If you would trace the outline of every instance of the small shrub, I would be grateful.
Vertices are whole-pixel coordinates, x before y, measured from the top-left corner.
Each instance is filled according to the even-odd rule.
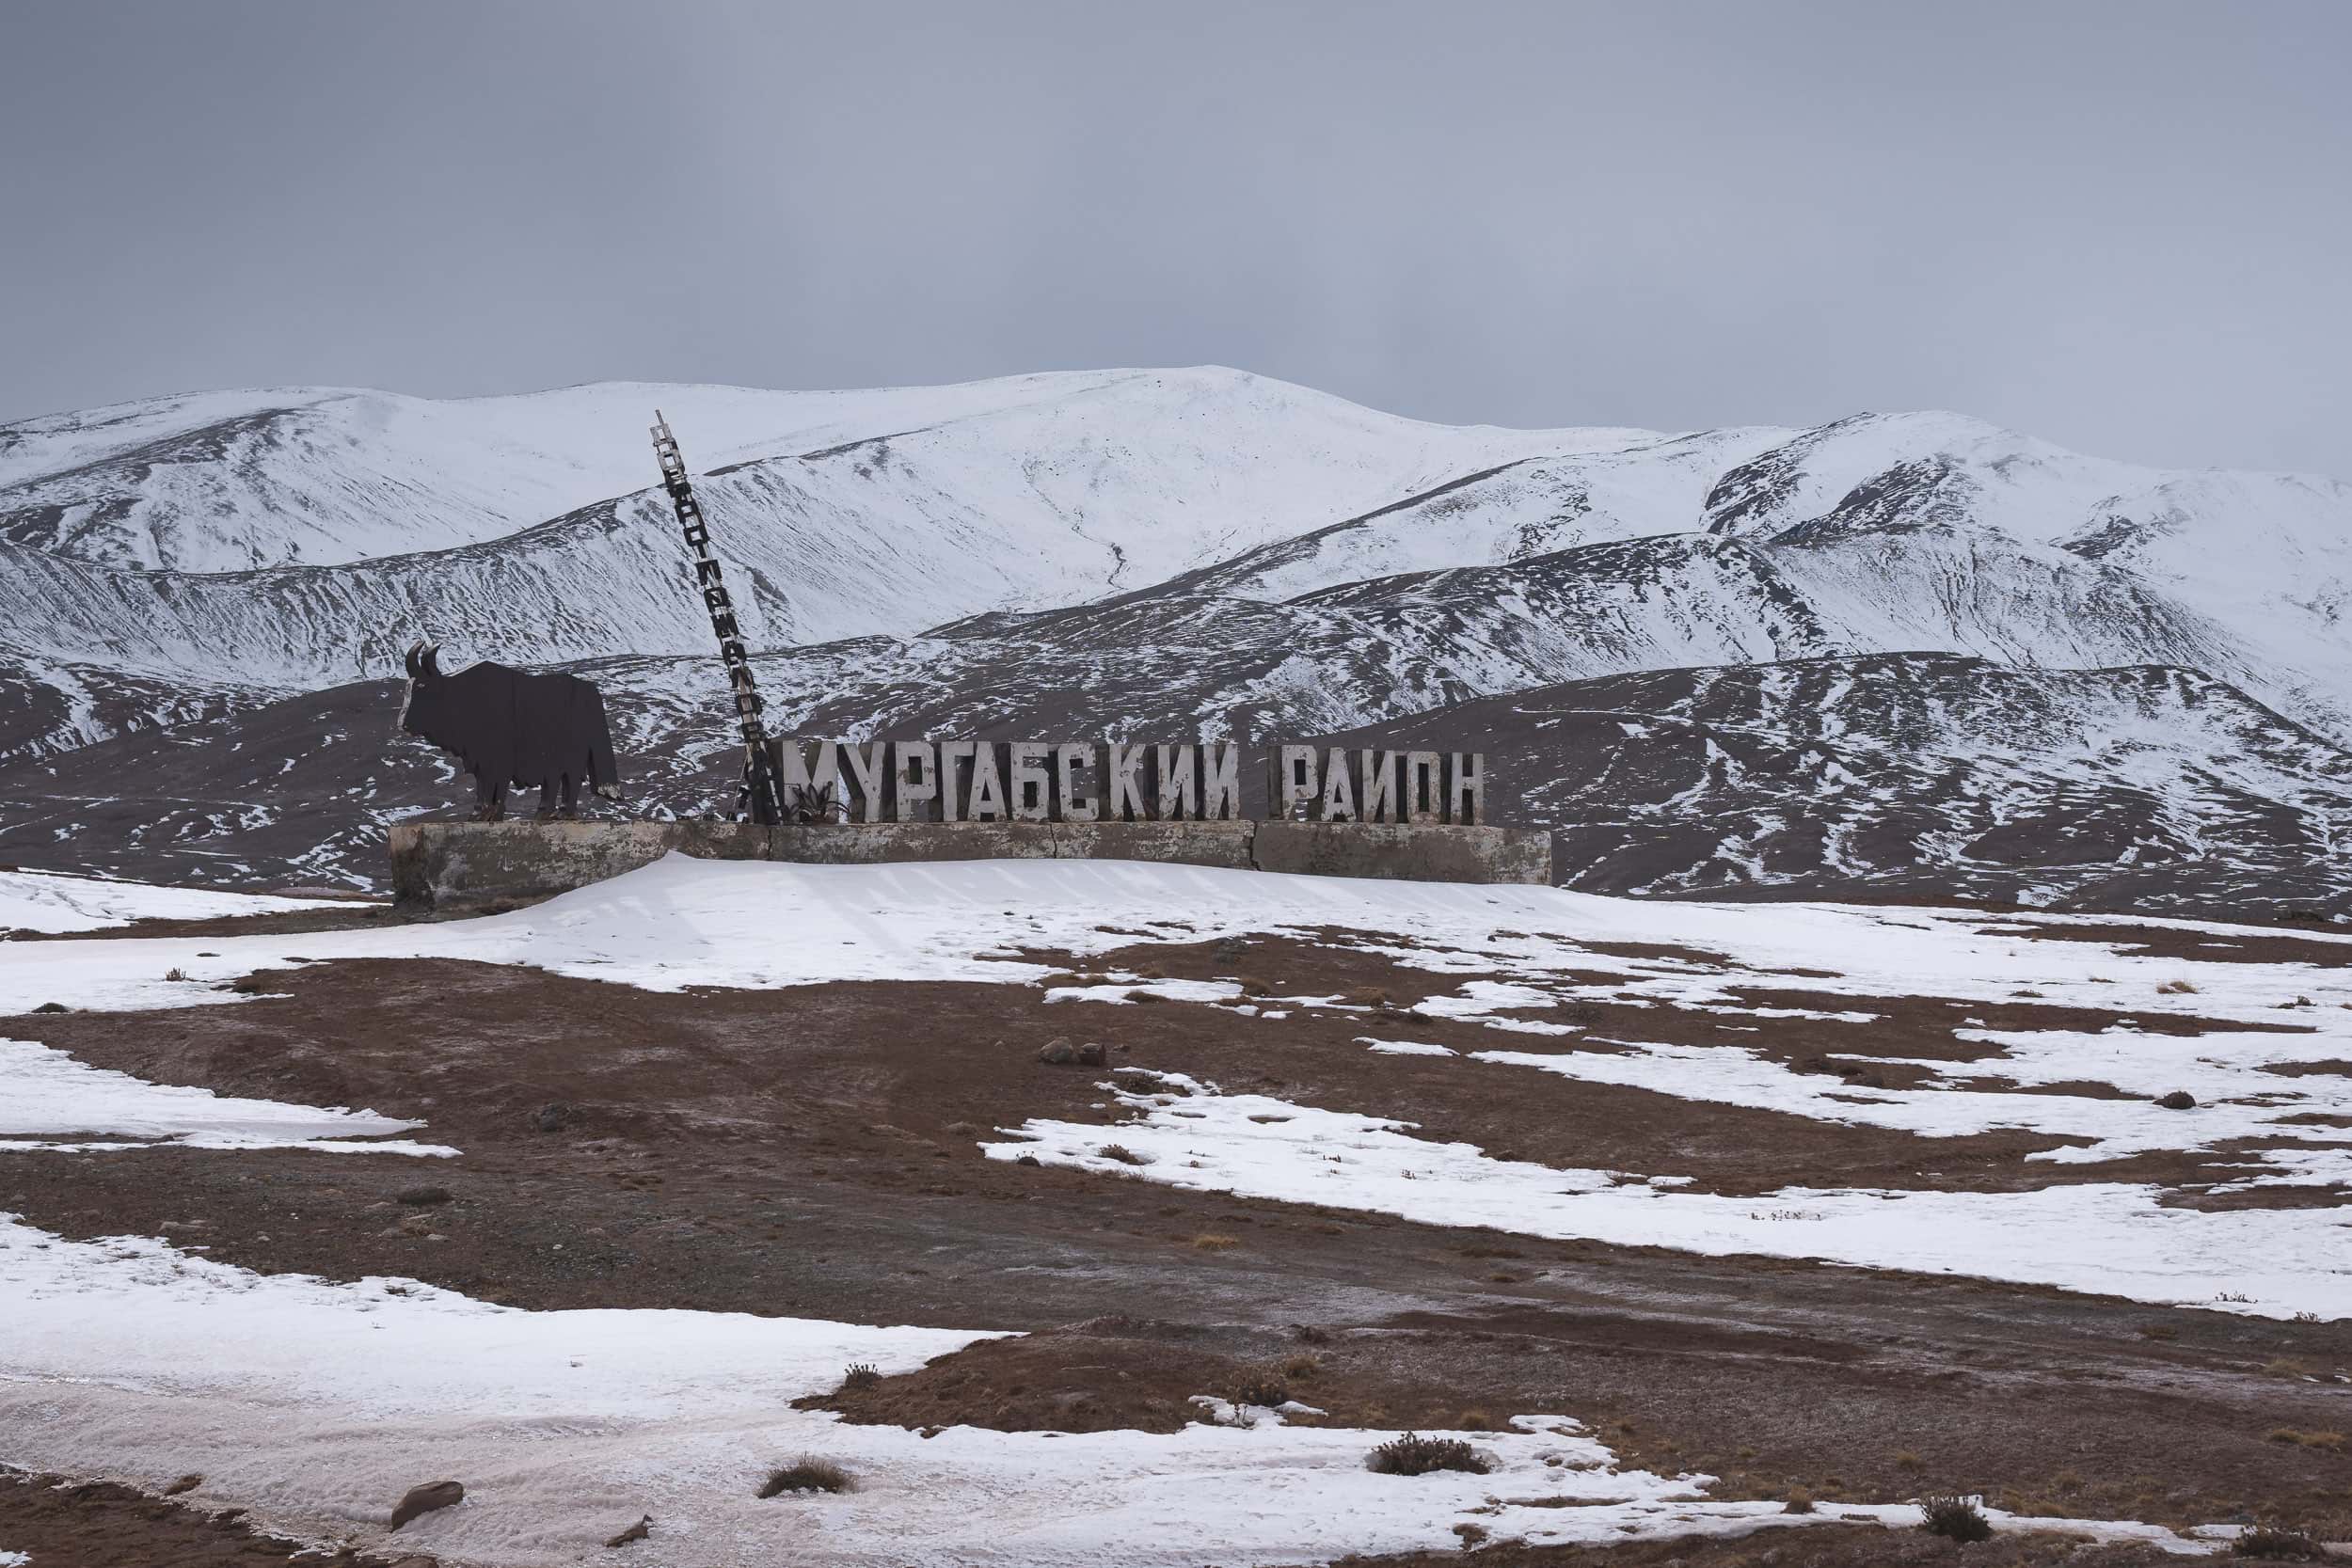
[[[1467,1441],[1452,1438],[1436,1438],[1409,1433],[1375,1448],[1367,1458],[1367,1467],[1379,1474],[1415,1476],[1443,1470],[1484,1474],[1489,1469],[1488,1460]]]
[[[1241,992],[1245,995],[1254,997],[1263,997],[1271,994],[1272,988],[1265,982],[1257,978],[1244,976],[1237,981]]]
[[[1894,1456],[1893,1464],[1899,1468],[1911,1473],[1918,1473],[1926,1468],[1925,1461],[1915,1450],[1901,1450]]]
[[[2175,979],[2159,984],[2155,989],[2158,994],[2193,994],[2198,992],[2200,989],[2196,984],[2185,979]]]
[[[1788,1492],[1784,1506],[1784,1513],[1791,1514],[1809,1514],[1815,1511],[1814,1501],[1808,1490],[1803,1487],[1793,1487]]]
[[[1234,1404],[1278,1407],[1290,1401],[1290,1391],[1279,1370],[1272,1368],[1250,1368],[1241,1371],[1228,1397]]]
[[[854,1491],[857,1483],[850,1475],[836,1464],[814,1455],[803,1455],[790,1465],[772,1469],[757,1492],[757,1497],[764,1499],[789,1493],[818,1492],[836,1494]]]
[[[2175,1090],[2159,1097],[2155,1101],[2160,1107],[2172,1110],[2185,1110],[2196,1108],[2198,1102],[2194,1096],[2185,1090]]]
[[[1486,1431],[1491,1429],[1491,1419],[1485,1412],[1477,1410],[1466,1410],[1457,1416],[1455,1424],[1458,1429],[1471,1431]]]
[[[47,1002],[35,1006],[32,1011],[38,1014],[61,1014],[70,1010],[65,1005],[55,1002]]]
[[[1485,1528],[1473,1523],[1465,1522],[1452,1526],[1452,1532],[1459,1538],[1466,1548],[1474,1547],[1487,1539],[1490,1532]]]
[[[2325,1548],[2315,1537],[2304,1529],[2275,1524],[2259,1523],[2240,1533],[2233,1546],[2233,1553],[2241,1557],[2279,1560],[2317,1560],[2325,1556]]]
[[[1227,1250],[1238,1244],[1235,1237],[1216,1233],[1202,1233],[1193,1237],[1190,1243],[1193,1249],[1211,1252]]]
[[[1125,992],[1125,1000],[1130,1003],[1140,1004],[1157,1004],[1167,1000],[1157,992],[1141,990],[1131,990]]]
[[[190,977],[183,969],[176,966],[167,971],[163,978],[167,982],[187,982]]]
[[[1955,1496],[1929,1496],[1919,1499],[1923,1516],[1921,1528],[1929,1533],[1963,1543],[1981,1542],[1992,1537],[1993,1529],[1973,1497]]]
[[[1279,1364],[1280,1371],[1289,1379],[1301,1381],[1311,1379],[1319,1374],[1322,1369],[1320,1359],[1311,1354],[1298,1353],[1284,1358]]]
[[[872,1363],[852,1363],[846,1369],[842,1386],[846,1389],[857,1389],[870,1387],[878,1384],[882,1379],[879,1370]]]
[[[1330,1342],[1332,1337],[1327,1330],[1316,1325],[1294,1323],[1291,1326],[1292,1337],[1303,1344],[1326,1344]]]
[[[1141,1166],[1153,1163],[1151,1157],[1135,1151],[1120,1144],[1111,1143],[1102,1146],[1097,1151],[1099,1156],[1129,1166]]]

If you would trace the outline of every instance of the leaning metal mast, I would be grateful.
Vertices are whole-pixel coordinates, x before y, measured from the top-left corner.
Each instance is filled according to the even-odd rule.
[[[767,750],[762,705],[720,564],[710,546],[708,530],[694,495],[676,441],[659,409],[651,431],[664,483],[690,549],[693,552],[695,580],[707,609],[727,673],[744,752],[741,809],[756,824],[774,824],[781,820],[781,800]]]

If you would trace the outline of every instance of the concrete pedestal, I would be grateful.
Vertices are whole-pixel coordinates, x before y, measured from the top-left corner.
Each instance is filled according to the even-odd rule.
[[[1340,876],[1444,881],[1548,883],[1550,878],[1550,836],[1543,832],[1504,828],[1248,821],[1125,822],[901,823],[764,827],[727,822],[407,821],[390,827],[389,847],[394,893],[401,903],[456,911],[528,902],[622,874],[675,851],[701,858],[840,864],[986,859],[1075,858],[1115,859]]]

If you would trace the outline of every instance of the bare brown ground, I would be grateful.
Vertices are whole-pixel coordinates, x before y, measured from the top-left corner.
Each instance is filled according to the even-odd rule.
[[[1989,923],[1982,933],[2045,941],[2113,944],[2122,955],[2220,962],[2306,964],[2327,969],[2341,969],[2352,964],[2352,942],[2332,942],[2250,929],[2222,933],[2175,929],[2121,921],[2111,924]]]
[[[0,1469],[0,1550],[26,1553],[35,1568],[245,1568],[266,1562],[298,1562],[306,1568],[383,1568],[387,1559],[342,1550],[313,1552],[298,1542],[257,1532],[241,1520],[242,1510],[211,1510],[150,1497],[123,1485]]]
[[[1040,1065],[1035,1049],[1054,1035],[1110,1042],[1111,1060],[1421,1124],[1515,1158],[1692,1176],[1716,1191],[1761,1191],[1788,1182],[2000,1186],[2037,1138],[1931,1141],[1569,1081],[1529,1069],[1367,1053],[1359,1034],[1541,1050],[1544,1038],[1359,1008],[1297,1008],[1279,1022],[1222,1006],[1048,1004],[1034,986],[889,983],[667,996],[521,969],[440,961],[362,961],[273,972],[267,997],[171,1012],[12,1018],[7,1031],[151,1080],[417,1117],[461,1159],[157,1149],[9,1155],[0,1166],[0,1205],[62,1235],[161,1234],[227,1263],[343,1278],[396,1273],[519,1307],[686,1307],[1032,1332],[839,1397],[854,1419],[1089,1429],[1180,1421],[1191,1394],[1227,1394],[1271,1367],[1334,1420],[1437,1427],[1550,1410],[1583,1418],[1631,1464],[1722,1476],[1721,1495],[1898,1501],[1931,1486],[1981,1490],[2025,1512],[2200,1523],[2233,1513],[2326,1518],[2352,1502],[2352,1456],[2265,1439],[2273,1430],[2344,1431],[2345,1386],[2305,1379],[2352,1369],[2352,1328],[2168,1310],[2028,1287],[1506,1237],[982,1159],[978,1140],[1034,1117],[1110,1122],[1100,1070]],[[1387,990],[1393,1005],[1460,984],[1361,952],[1257,941],[1132,956],[1137,967],[1250,976],[1278,995]],[[1837,1562],[1932,1560],[1776,1537],[1613,1561],[1757,1562],[1772,1548]],[[1879,1050],[1911,1055],[1958,1022],[1942,1003],[1812,1002],[1881,1014]],[[1851,1026],[1756,1019],[1737,1043],[1806,1055],[1846,1049]],[[1711,1015],[1611,1007],[1706,1038]],[[2036,1180],[2113,1172],[2107,1166],[2035,1170]]]

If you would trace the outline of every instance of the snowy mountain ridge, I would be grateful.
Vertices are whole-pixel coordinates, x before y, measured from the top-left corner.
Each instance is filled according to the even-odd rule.
[[[408,641],[436,637],[452,665],[483,657],[580,668],[606,686],[644,768],[701,781],[662,809],[702,809],[705,764],[728,752],[705,622],[644,434],[659,406],[682,437],[779,727],[835,733],[1206,733],[1256,740],[1403,724],[1459,724],[1515,693],[1663,672],[1805,664],[1803,693],[1901,679],[1918,701],[1863,705],[1840,753],[1897,796],[1949,794],[1920,808],[1983,817],[1987,779],[2003,779],[1986,832],[2032,816],[2034,789],[2068,789],[2189,861],[2208,843],[2245,886],[2291,902],[2294,847],[2333,843],[2352,725],[2352,488],[2311,476],[2154,470],[2082,455],[1953,413],[1861,414],[1813,429],[1514,431],[1422,424],[1277,381],[1216,368],[1039,374],[942,388],[811,394],[612,382],[519,397],[440,402],[341,389],[199,394],[0,427],[0,768],[17,765],[16,806],[49,835],[106,820],[102,768],[165,769],[184,742],[247,748],[254,775],[169,814],[201,841],[313,804],[331,754],[340,823],[292,850],[320,875],[357,876],[386,741],[342,706],[333,748],[301,733],[307,693],[392,674]],[[2128,774],[2059,743],[2067,724],[2106,734],[2119,688],[2002,685],[2005,671],[2169,670],[2224,687],[2249,717],[2192,725],[2167,775],[2233,780],[2226,792],[2168,784],[2162,809],[2137,804]],[[2280,723],[2314,742],[2248,772],[2231,750]],[[2000,751],[2000,714],[2031,710],[2036,739],[2015,765],[1962,764]],[[1925,842],[1885,862],[1947,875],[1960,863]],[[1702,855],[1659,885],[1712,885]],[[1768,727],[1800,736],[1803,716],[1780,703]],[[2278,815],[2255,833],[2245,802],[2265,798]],[[1554,791],[1542,809],[1568,832],[1569,807]],[[1740,796],[1724,821],[1775,809]],[[116,743],[162,725],[155,747]]]

